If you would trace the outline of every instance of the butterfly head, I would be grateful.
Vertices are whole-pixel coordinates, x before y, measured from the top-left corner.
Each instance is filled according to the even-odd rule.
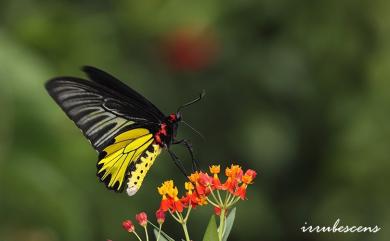
[[[168,116],[168,122],[173,124],[174,123],[180,122],[182,120],[181,113],[179,112],[175,113],[173,113]]]
[[[175,113],[173,113],[168,116],[167,120],[168,124],[171,128],[171,133],[173,137],[176,137],[178,125],[178,123],[182,121],[181,113],[179,112]]]

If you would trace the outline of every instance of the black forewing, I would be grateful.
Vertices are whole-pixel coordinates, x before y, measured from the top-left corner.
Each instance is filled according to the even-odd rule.
[[[159,128],[159,123],[163,120],[164,116],[155,106],[139,94],[108,74],[93,67],[86,67],[85,70],[92,80],[87,80],[71,77],[61,77],[50,80],[46,83],[46,88],[50,94],[57,103],[82,131],[84,135],[88,138],[95,149],[100,152],[109,144],[112,142],[114,137],[125,130],[141,127],[147,128],[152,132]]]
[[[163,120],[165,116],[161,111],[148,100],[143,96],[119,80],[113,76],[104,71],[94,67],[90,66],[83,66],[83,70],[88,76],[91,80],[108,88],[122,95],[122,97],[126,98],[129,103],[137,104],[148,110],[148,114],[152,115],[158,120]]]

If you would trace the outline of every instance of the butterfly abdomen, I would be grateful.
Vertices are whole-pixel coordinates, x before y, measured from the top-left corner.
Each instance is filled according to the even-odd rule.
[[[159,145],[155,144],[153,144],[138,160],[138,161],[134,163],[130,169],[128,175],[128,179],[126,192],[130,196],[134,195],[140,188],[147,173],[157,157],[161,152],[161,149]]]

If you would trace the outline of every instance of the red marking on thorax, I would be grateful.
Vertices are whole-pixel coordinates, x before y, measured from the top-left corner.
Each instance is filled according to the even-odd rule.
[[[162,146],[163,144],[161,139],[161,135],[166,136],[167,136],[167,132],[166,127],[168,126],[164,123],[163,122],[160,126],[160,128],[154,136],[155,141],[158,145]]]
[[[175,122],[177,119],[176,114],[173,113],[169,115],[169,119],[171,122]]]

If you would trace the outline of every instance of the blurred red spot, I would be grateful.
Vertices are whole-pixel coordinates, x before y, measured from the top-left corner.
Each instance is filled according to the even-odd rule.
[[[181,29],[167,34],[163,43],[163,50],[168,64],[172,69],[180,71],[197,71],[203,69],[211,64],[215,58],[217,50],[217,42],[214,34],[210,32],[197,30],[189,28],[185,30]]]

